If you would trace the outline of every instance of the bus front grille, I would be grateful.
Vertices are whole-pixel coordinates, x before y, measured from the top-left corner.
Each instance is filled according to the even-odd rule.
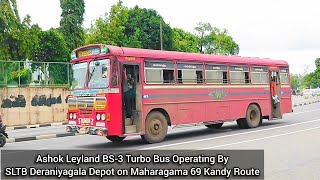
[[[92,115],[92,110],[90,109],[79,109],[80,111],[80,116],[82,116],[91,117]]]

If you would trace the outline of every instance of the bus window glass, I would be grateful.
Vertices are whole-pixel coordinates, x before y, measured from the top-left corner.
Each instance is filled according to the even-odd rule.
[[[84,63],[79,63],[72,65],[73,74],[73,78],[71,86],[72,89],[83,89],[85,87],[87,71],[87,64],[86,62]]]
[[[268,76],[268,72],[266,67],[251,67],[251,83],[254,84],[268,84],[269,82]]]
[[[162,70],[156,69],[146,69],[145,72],[146,72],[145,77],[146,75],[146,82],[149,83],[161,83],[163,82],[162,77]]]
[[[179,63],[177,64],[178,68],[178,83],[190,84],[190,83],[194,84],[195,83],[202,83],[203,81],[202,65],[200,64],[191,64],[183,63]]]
[[[103,59],[105,60],[101,60],[91,61],[89,65],[89,74],[88,87],[91,88],[104,88],[109,87],[110,73],[110,63],[109,59]]]
[[[112,62],[112,70],[113,74],[112,79],[112,86],[118,86],[118,64],[116,59],[114,58]]]
[[[229,82],[228,81],[227,76],[227,66],[223,65],[206,65],[206,72],[205,70],[206,76],[206,83],[216,83],[220,84]]]
[[[244,66],[230,66],[230,82],[236,84],[242,84],[249,83],[249,76],[248,67]]]
[[[145,79],[146,83],[174,83],[174,66],[173,62],[159,61],[145,61]]]
[[[280,83],[283,84],[289,84],[288,71],[288,69],[280,69]]]

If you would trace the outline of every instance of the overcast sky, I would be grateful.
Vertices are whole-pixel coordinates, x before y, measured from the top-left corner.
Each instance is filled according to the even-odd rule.
[[[291,69],[291,73],[303,73],[308,66],[309,72],[315,69],[314,60],[320,56],[320,10],[319,12],[320,3],[315,0],[303,0],[299,1],[293,0],[225,0],[201,0],[193,1],[171,0],[123,0],[125,6],[131,7],[138,5],[139,7],[155,9],[171,27],[179,27],[191,33],[198,22],[208,22],[219,28],[226,28],[234,39],[240,46],[240,56],[264,57],[285,60],[289,62]],[[37,23],[45,30],[50,28],[59,26],[60,16],[61,11],[60,7],[59,0],[17,0],[20,16],[23,17],[28,13],[31,17],[32,23]],[[117,0],[85,0],[86,8],[84,26],[89,28],[92,21],[109,12],[111,6],[117,2]]]

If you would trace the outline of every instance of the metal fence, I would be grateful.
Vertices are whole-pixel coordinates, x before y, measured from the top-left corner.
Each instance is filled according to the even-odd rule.
[[[24,87],[28,86],[35,87],[37,86],[42,87],[69,87],[70,83],[71,73],[71,64],[63,62],[45,62],[23,61],[12,61],[0,60],[0,87]]]

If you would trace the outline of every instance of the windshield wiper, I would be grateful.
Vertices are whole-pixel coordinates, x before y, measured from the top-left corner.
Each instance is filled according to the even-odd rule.
[[[89,83],[94,73],[97,66],[100,66],[100,62],[98,61],[97,61],[93,64],[95,65],[93,70],[91,74],[90,72],[90,76],[88,81]]]
[[[91,79],[96,68],[96,65],[93,70],[90,74],[90,76],[88,81],[89,83]]]

